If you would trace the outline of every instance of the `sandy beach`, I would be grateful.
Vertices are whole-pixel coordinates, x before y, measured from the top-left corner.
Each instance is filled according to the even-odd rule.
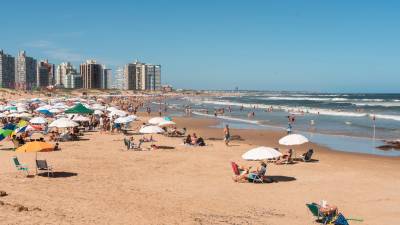
[[[212,141],[208,138],[222,139],[222,129],[208,128],[217,122],[211,119],[173,118],[180,127],[187,127],[189,132],[205,137],[208,147],[189,147],[182,145],[182,139],[154,135],[157,145],[173,147],[175,149],[162,149],[147,151],[127,151],[124,146],[122,134],[102,134],[98,132],[87,132],[81,141],[60,143],[61,151],[45,153],[38,153],[38,158],[44,158],[53,166],[56,173],[55,179],[42,176],[27,178],[22,174],[17,173],[10,161],[11,156],[17,155],[21,162],[29,165],[31,172],[34,172],[34,153],[19,154],[5,150],[12,147],[10,141],[1,143],[0,160],[0,190],[6,191],[8,195],[0,198],[0,224],[273,224],[316,224],[305,204],[309,202],[319,202],[323,199],[338,206],[347,218],[363,218],[365,222],[351,222],[351,224],[373,225],[378,224],[396,225],[400,211],[400,197],[398,193],[400,182],[398,158],[392,158],[344,153],[330,150],[313,144],[308,144],[295,149],[297,154],[303,153],[309,148],[315,149],[315,162],[306,163],[302,162],[288,165],[268,165],[267,175],[276,179],[279,182],[266,184],[238,183],[233,182],[232,177],[231,160],[246,165],[258,166],[258,162],[241,161],[241,155],[248,150],[259,145],[285,148],[277,145],[278,139],[285,133],[265,131],[232,130],[233,135],[239,135],[245,140],[233,141],[231,147],[226,147],[221,140]],[[141,116],[140,121],[147,121],[147,117]],[[144,143],[145,149],[150,144]],[[21,211],[21,206],[28,207]]]

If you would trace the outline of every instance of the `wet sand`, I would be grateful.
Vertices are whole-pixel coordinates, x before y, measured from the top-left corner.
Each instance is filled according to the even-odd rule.
[[[273,224],[313,224],[313,218],[304,203],[311,202],[318,202],[323,199],[338,206],[345,216],[364,219],[363,223],[355,222],[350,223],[368,225],[385,224],[390,225],[397,224],[400,213],[400,189],[399,158],[393,158],[337,152],[311,143],[294,149],[298,156],[309,148],[315,149],[314,162],[306,163],[300,162],[288,165],[279,165],[269,164],[267,174],[275,178],[279,182],[268,184],[236,183],[232,181],[231,160],[241,164],[257,166],[257,162],[249,162],[241,160],[241,155],[248,150],[259,145],[284,148],[277,145],[278,139],[286,134],[282,132],[268,131],[232,130],[232,134],[241,136],[244,141],[233,141],[231,147],[226,147],[222,141],[207,141],[208,147],[189,147],[182,145],[182,138],[170,138],[159,135],[154,135],[157,145],[170,146],[176,148],[169,150],[135,151],[126,151],[123,144],[123,134],[114,135],[91,132],[86,133],[83,141],[59,143],[62,151],[46,153],[38,153],[38,158],[45,158],[55,168],[56,178],[38,176],[27,178],[16,172],[9,159],[16,153],[4,150],[12,146],[9,140],[0,143],[0,188],[10,195],[0,198],[0,224]],[[211,119],[173,118],[180,127],[187,127],[190,134],[196,132],[200,137],[222,139],[222,130],[208,128],[216,122]],[[26,153],[17,153],[19,160],[29,165],[33,173],[35,154]],[[18,204],[27,207],[28,211],[18,212]],[[150,143],[145,143],[144,148],[148,147]],[[141,122],[136,122],[134,126],[138,126]]]

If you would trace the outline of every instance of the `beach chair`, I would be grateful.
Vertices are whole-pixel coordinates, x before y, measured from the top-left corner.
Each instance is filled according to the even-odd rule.
[[[134,150],[135,151],[139,151],[143,149],[141,149],[142,141],[139,141],[139,143],[140,144],[136,145],[132,142],[130,142],[130,149]]]
[[[301,156],[300,158],[303,162],[307,162],[311,161],[312,156],[314,151],[312,150],[314,149],[309,149],[306,153]]]
[[[51,173],[53,177],[54,175],[52,166],[50,166],[48,165],[46,160],[36,160],[36,174],[38,174],[38,171],[47,171],[47,175],[49,178],[50,174]]]
[[[318,222],[322,222],[323,224],[327,224],[333,221],[336,215],[326,215],[320,212],[319,207],[319,205],[315,203],[310,203],[312,204],[306,204],[306,205],[310,211],[313,215],[315,217],[316,217]]]
[[[27,176],[29,175],[29,170],[27,166],[28,165],[20,164],[20,163],[17,157],[12,157],[12,161],[17,170],[22,172],[26,172]]]
[[[240,171],[238,166],[235,162],[231,162],[231,166],[233,171],[236,176],[239,176],[240,175]]]

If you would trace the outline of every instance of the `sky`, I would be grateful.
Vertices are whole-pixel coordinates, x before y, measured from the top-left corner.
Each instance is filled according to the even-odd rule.
[[[294,0],[279,1],[257,0],[244,1],[234,0],[212,0],[190,1],[184,0],[130,1],[115,0],[111,1],[58,1],[43,0],[39,1],[1,1],[0,49],[15,56],[19,50],[25,50],[28,55],[40,59],[47,59],[56,64],[65,61],[71,61],[76,66],[88,59],[94,59],[112,69],[138,59],[147,63],[162,64],[162,84],[171,84],[177,88],[206,89],[219,89],[230,90],[236,87],[242,90],[303,91],[332,92],[400,92],[400,1],[338,0],[333,1],[311,0],[298,1]]]

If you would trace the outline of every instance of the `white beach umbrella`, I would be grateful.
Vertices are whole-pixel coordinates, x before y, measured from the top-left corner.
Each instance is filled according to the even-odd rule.
[[[67,118],[62,118],[58,119],[52,122],[49,126],[50,127],[66,128],[75,127],[79,125],[79,124]]]
[[[37,117],[33,118],[30,120],[28,121],[32,124],[45,124],[47,122],[46,119],[45,119],[42,117]]]
[[[104,113],[100,110],[95,110],[94,113],[96,115],[101,115]]]
[[[243,159],[248,160],[261,160],[277,158],[283,155],[282,154],[282,153],[272,148],[268,147],[261,146],[250,150],[243,154],[242,157]]]
[[[57,108],[53,108],[49,110],[51,113],[58,113],[63,112],[59,109]]]
[[[129,123],[135,120],[135,118],[130,116],[126,116],[128,117],[120,117],[118,118],[113,122],[121,124],[128,123]]]
[[[149,125],[150,124],[157,125],[162,122],[165,121],[167,121],[162,117],[154,117],[148,120]]]
[[[290,146],[293,145],[300,145],[309,142],[309,140],[305,137],[303,135],[297,134],[291,134],[284,137],[279,140],[279,144],[284,145]]]
[[[164,131],[163,129],[157,126],[144,126],[146,127],[142,127],[139,131],[139,133],[146,134],[152,134],[159,133],[163,133]]]
[[[45,106],[41,106],[35,109],[35,111],[46,110],[48,110],[52,108],[52,106],[48,105],[43,105]]]
[[[111,117],[117,115],[115,116],[123,117],[127,115],[127,113],[121,110],[116,110],[114,111],[110,111],[112,112],[108,115]]]
[[[108,107],[107,110],[108,111],[110,112],[118,110],[117,108],[113,107]]]
[[[18,113],[21,113],[29,111],[24,107],[18,107],[17,110]]]
[[[176,123],[172,121],[163,121],[159,123],[158,126],[163,127],[172,126],[176,125]]]
[[[90,118],[80,115],[76,115],[72,120],[74,121],[81,122],[86,122],[90,121]]]
[[[105,108],[105,106],[103,106],[100,104],[94,104],[89,108],[96,110],[104,110]]]
[[[18,117],[19,118],[30,118],[33,116],[30,114],[25,112],[23,113],[18,114],[17,118]]]

